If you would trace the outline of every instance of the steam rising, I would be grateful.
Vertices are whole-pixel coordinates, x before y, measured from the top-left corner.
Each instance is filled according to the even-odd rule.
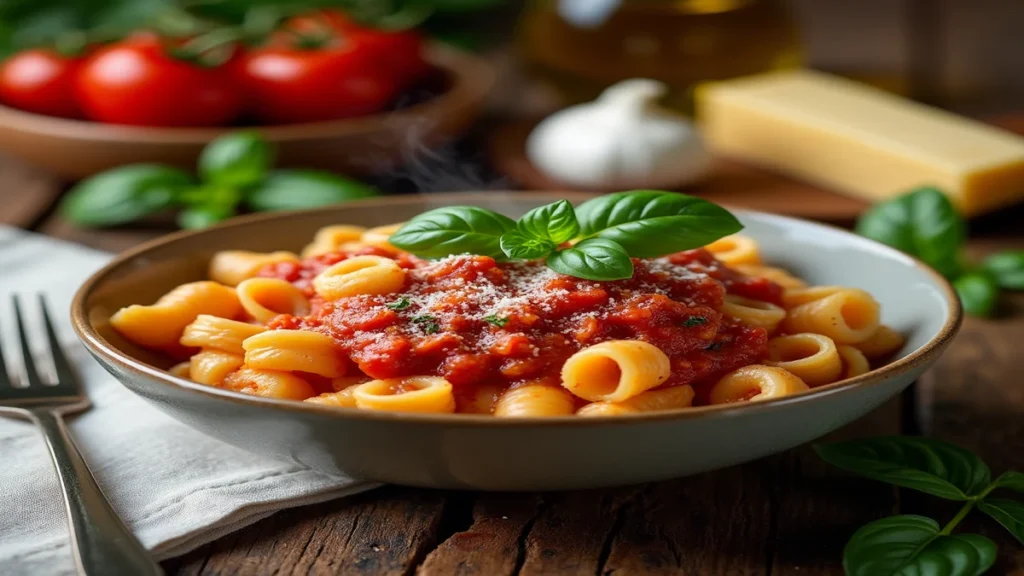
[[[419,118],[415,124],[405,130],[405,142],[402,148],[400,164],[380,176],[382,187],[389,190],[410,188],[417,192],[447,192],[498,189],[508,189],[512,185],[506,178],[497,174],[489,167],[484,151],[471,139],[467,142],[442,142],[429,145],[428,140],[433,121],[427,118]]]
[[[390,136],[367,143],[367,155],[356,159],[375,175],[372,183],[389,192],[415,192],[424,193],[492,190],[514,188],[512,181],[492,170],[477,135],[471,135],[463,141],[457,142],[446,141],[438,142],[430,136],[436,121],[427,117],[416,117],[410,122],[409,114],[396,114],[388,118]],[[437,91],[426,88],[404,94],[394,105],[395,109],[402,110],[436,96]],[[398,163],[393,163],[373,153],[373,149],[388,147],[396,139],[403,140]]]

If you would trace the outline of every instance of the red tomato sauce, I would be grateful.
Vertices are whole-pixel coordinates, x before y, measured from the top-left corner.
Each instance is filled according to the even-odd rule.
[[[698,402],[706,400],[707,387],[728,371],[763,360],[767,354],[767,331],[743,326],[719,313],[726,292],[773,302],[781,300],[781,288],[767,280],[747,277],[725,267],[702,249],[656,259],[634,259],[635,275],[626,281],[598,282],[560,275],[538,262],[499,263],[487,256],[462,255],[431,261],[372,247],[351,253],[339,252],[291,263],[269,265],[259,275],[286,279],[311,296],[313,312],[308,317],[278,316],[269,325],[274,328],[314,330],[331,336],[363,373],[376,379],[430,374],[445,377],[461,396],[488,382],[514,386],[536,380],[558,383],[562,365],[568,357],[583,347],[607,340],[628,339],[644,340],[665,351],[672,364],[672,376],[663,386],[695,384]],[[324,269],[350,256],[370,253],[394,258],[408,271],[402,292],[381,296],[354,296],[327,303],[313,295],[311,280]]]

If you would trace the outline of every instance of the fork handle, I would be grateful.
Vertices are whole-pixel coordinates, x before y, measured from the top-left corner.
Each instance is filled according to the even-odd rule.
[[[128,574],[144,576],[159,576],[164,572],[111,508],[76,446],[60,414],[47,410],[30,410],[30,417],[42,431],[60,480],[68,517],[73,551],[79,572],[91,576],[115,574]]]

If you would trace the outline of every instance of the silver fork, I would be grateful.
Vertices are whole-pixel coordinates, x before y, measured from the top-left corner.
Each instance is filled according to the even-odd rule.
[[[40,293],[39,300],[57,382],[52,385],[43,383],[35,364],[28,339],[19,300],[14,295],[13,303],[23,359],[26,387],[16,387],[0,352],[0,414],[20,415],[34,422],[42,431],[61,484],[69,524],[73,554],[80,574],[95,575],[105,574],[162,575],[161,569],[111,508],[74,443],[63,420],[63,415],[85,411],[91,404],[80,387],[67,358],[60,347],[44,296]]]

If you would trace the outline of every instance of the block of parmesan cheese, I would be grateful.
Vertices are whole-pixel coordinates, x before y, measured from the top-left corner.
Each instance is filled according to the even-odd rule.
[[[838,77],[810,71],[790,71],[736,79],[702,86],[697,93],[697,114],[707,146],[715,153],[761,165],[839,192],[874,201],[887,199],[923,185],[935,186],[947,193],[956,206],[968,216],[999,208],[1024,197],[1024,137]]]

